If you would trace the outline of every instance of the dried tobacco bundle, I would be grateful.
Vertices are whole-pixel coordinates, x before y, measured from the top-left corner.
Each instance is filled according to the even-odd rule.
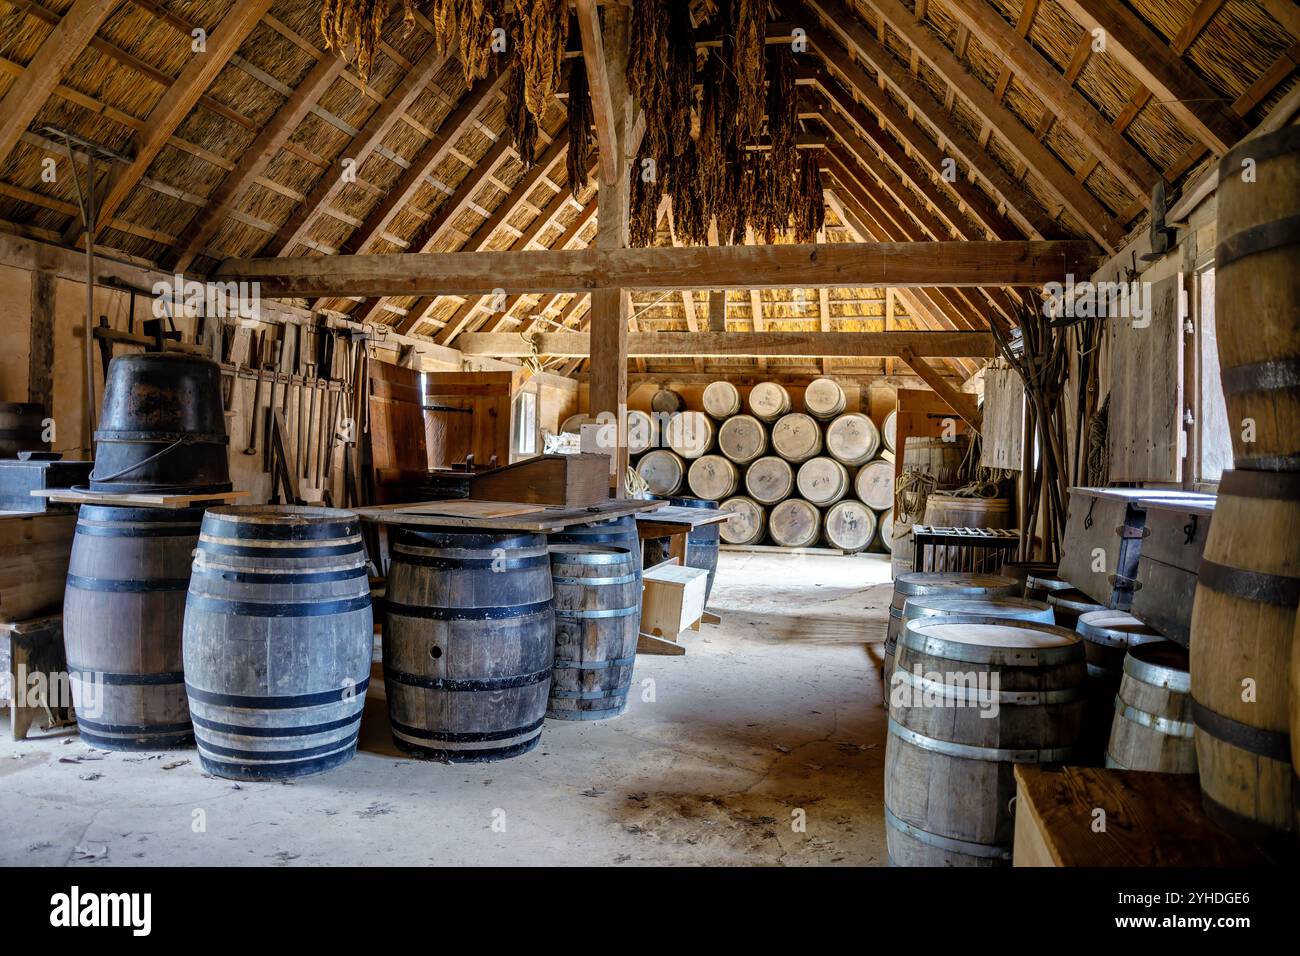
[[[729,62],[736,86],[736,124],[740,138],[745,141],[753,140],[760,133],[766,100],[764,93],[766,74],[765,52],[767,19],[767,0],[729,0],[727,6],[730,19],[723,22],[731,40]]]
[[[568,86],[568,116],[569,144],[567,154],[567,169],[569,188],[576,199],[587,182],[590,166],[593,141],[593,113],[584,61],[580,58],[576,58],[571,61]]]
[[[511,45],[515,68],[523,73],[525,103],[536,121],[540,123],[559,86],[569,31],[570,20],[567,0],[529,0],[529,3],[515,4],[515,15],[519,28],[519,40]]]
[[[505,126],[512,136],[516,151],[525,169],[529,169],[534,165],[539,128],[539,124],[527,107],[525,93],[523,71],[516,65],[511,71],[506,83],[506,101]]]
[[[788,45],[772,47],[768,68],[769,77],[767,95],[768,130],[771,143],[767,202],[772,204],[771,214],[781,225],[777,231],[786,232],[786,225],[796,210],[799,159],[797,155],[796,130],[798,119],[794,53]]]
[[[505,0],[455,0],[455,37],[467,87],[472,87],[475,80],[485,77],[488,73],[493,52],[494,31],[505,22]],[[517,47],[512,36],[511,47]]]
[[[814,242],[824,226],[825,214],[825,205],[820,174],[820,166],[818,150],[814,149],[799,150],[799,208],[796,212],[795,225],[795,237],[797,242]]]
[[[388,5],[387,0],[325,0],[321,11],[320,28],[327,49],[337,49],[342,56],[347,49],[352,49],[358,74],[363,80],[367,79],[372,68],[380,45],[383,23]]]
[[[629,244],[635,247],[643,247],[652,245],[655,237],[658,209],[662,194],[662,188],[658,176],[647,177],[642,175],[634,168],[630,187]]]

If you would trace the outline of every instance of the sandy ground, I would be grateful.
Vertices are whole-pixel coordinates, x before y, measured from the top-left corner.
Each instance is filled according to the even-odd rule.
[[[157,755],[91,752],[74,734],[0,744],[0,863],[8,865],[689,865],[885,865],[882,778],[886,724],[877,669],[890,599],[888,563],[883,557],[723,552],[711,607],[723,616],[722,625],[686,635],[687,655],[638,657],[635,694],[626,714],[610,722],[547,722],[539,749],[514,760],[475,765],[443,765],[399,757],[389,738],[381,691],[370,694],[359,756],[341,769],[288,783],[236,783],[204,775],[193,750]]]

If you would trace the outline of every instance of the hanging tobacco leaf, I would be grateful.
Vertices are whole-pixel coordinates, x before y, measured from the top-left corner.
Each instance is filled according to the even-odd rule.
[[[484,77],[489,73],[493,51],[494,31],[505,23],[505,0],[455,0],[455,34],[466,86],[471,88],[476,80]],[[511,51],[512,62],[518,58],[517,46],[512,36]]]
[[[759,135],[766,104],[765,91],[766,67],[765,53],[767,18],[767,0],[728,0],[730,18],[729,29],[731,44],[729,62],[736,86],[736,124],[741,141],[751,141]]]
[[[320,29],[327,49],[334,49],[346,58],[346,51],[351,50],[358,74],[363,81],[368,78],[380,46],[383,23],[388,6],[388,0],[324,0],[320,21]]]
[[[506,83],[506,102],[505,125],[512,137],[516,151],[525,169],[530,169],[534,164],[539,127],[537,121],[527,107],[522,70],[517,65],[512,67]]]
[[[819,150],[814,149],[799,150],[799,208],[796,213],[795,226],[795,239],[799,242],[814,242],[824,226],[825,216],[825,205],[820,174]]]
[[[787,231],[791,217],[795,214],[798,194],[798,162],[796,136],[798,119],[794,54],[788,45],[774,46],[769,57],[767,97],[768,132],[771,143],[769,158],[770,171],[767,200],[771,205],[770,216],[777,231],[783,233]]]
[[[519,25],[519,42],[512,44],[512,56],[516,67],[522,70],[526,106],[539,124],[559,87],[568,37],[570,20],[567,0],[530,0],[515,5],[515,17]]]
[[[593,141],[593,115],[585,66],[581,57],[571,60],[568,85],[568,117],[569,143],[567,155],[567,169],[569,188],[576,199],[588,181]]]

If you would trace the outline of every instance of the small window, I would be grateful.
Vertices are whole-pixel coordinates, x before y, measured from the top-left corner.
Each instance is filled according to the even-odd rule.
[[[1198,360],[1199,367],[1197,404],[1193,411],[1196,420],[1197,456],[1193,473],[1198,484],[1216,484],[1224,472],[1232,467],[1232,445],[1220,375],[1220,366],[1215,329],[1215,268],[1211,265],[1198,271],[1196,277]]]
[[[520,457],[537,455],[537,397],[534,392],[526,391],[518,395],[515,404],[515,453]]]

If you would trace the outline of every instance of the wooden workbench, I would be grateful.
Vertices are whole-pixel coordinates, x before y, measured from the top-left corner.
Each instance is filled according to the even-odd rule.
[[[485,530],[516,531],[548,534],[562,531],[571,526],[615,519],[665,507],[666,502],[628,499],[612,499],[607,503],[579,508],[545,507],[520,505],[521,513],[494,516],[465,513],[437,514],[429,510],[439,502],[415,502],[403,504],[365,507],[354,509],[363,519],[383,525],[395,525],[403,527],[455,527]],[[484,505],[507,505],[513,503],[485,502]],[[465,499],[456,499],[455,504],[463,506],[467,503]]]
[[[670,557],[676,557],[683,566],[688,566],[689,533],[696,528],[728,521],[731,512],[723,512],[719,510],[676,506],[666,506],[652,512],[639,513],[636,518],[638,535],[641,540],[667,538],[670,542],[669,551]]]

